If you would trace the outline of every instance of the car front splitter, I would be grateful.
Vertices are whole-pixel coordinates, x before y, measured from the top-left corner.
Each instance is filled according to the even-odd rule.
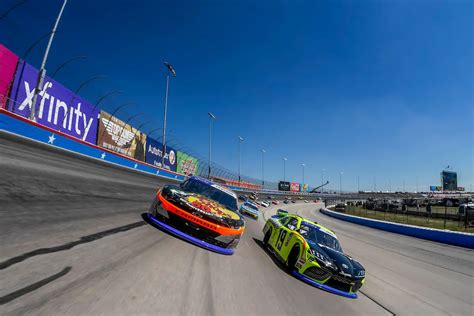
[[[226,255],[231,255],[234,253],[234,249],[220,247],[201,240],[185,233],[159,220],[151,214],[147,212],[147,216],[150,221],[162,229],[193,244],[214,252]]]
[[[313,280],[294,270],[292,273],[293,275],[304,282],[321,289],[335,294],[343,296],[348,298],[355,299],[358,297],[356,293],[350,293],[339,290],[323,284],[321,284]]]

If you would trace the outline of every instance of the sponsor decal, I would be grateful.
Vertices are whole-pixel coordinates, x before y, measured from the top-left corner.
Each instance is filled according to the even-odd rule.
[[[183,200],[193,207],[193,208],[199,212],[202,212],[215,217],[222,218],[227,218],[235,220],[239,220],[240,218],[236,213],[227,209],[223,207],[218,203],[202,196],[190,195],[191,196],[184,197]]]
[[[153,138],[147,137],[146,146],[146,162],[153,165],[157,167],[176,172],[177,168],[176,151],[172,147],[166,146],[166,153],[164,157],[164,162],[163,159],[163,144]],[[162,166],[162,161],[164,163]]]
[[[9,50],[4,46],[0,44],[0,108],[5,108],[8,98],[11,86],[12,85],[15,72],[19,59],[14,53]]]
[[[43,85],[43,89],[38,93],[37,102],[35,106],[36,112],[35,118],[38,123],[96,145],[96,140],[99,110],[82,98],[49,77],[46,75]],[[39,72],[37,69],[23,61],[21,61],[18,66],[14,82],[11,91],[7,109],[14,113],[25,117],[29,117],[32,105],[32,101],[35,87]]]
[[[117,118],[101,110],[98,131],[98,138],[97,145],[124,155],[143,161],[145,160],[145,151],[146,135]]]
[[[297,263],[301,265],[302,267],[306,262],[305,258],[302,257],[298,259]]]
[[[177,153],[177,166],[176,171],[179,173],[189,176],[197,174],[198,168],[198,160],[195,158],[183,152],[179,151]]]

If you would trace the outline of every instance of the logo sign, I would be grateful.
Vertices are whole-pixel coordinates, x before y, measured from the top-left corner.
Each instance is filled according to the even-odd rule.
[[[280,181],[278,185],[278,190],[281,191],[290,191],[290,182]]]
[[[290,183],[290,191],[293,192],[300,192],[300,183],[292,183],[294,182]]]
[[[96,143],[97,123],[99,111],[91,104],[79,96],[75,95],[69,90],[51,78],[45,76],[43,84],[43,89],[38,93],[36,105],[36,121],[41,124],[87,142],[94,144]],[[13,112],[24,117],[29,117],[32,105],[32,101],[39,71],[32,66],[22,61],[18,65],[18,67],[11,91],[10,98],[12,99],[8,104],[8,109]]]
[[[13,80],[15,72],[18,62],[18,57],[4,46],[0,44],[0,108],[6,108],[7,99]]]
[[[166,146],[166,153],[164,157],[164,164],[162,167],[163,155],[163,147],[162,143],[152,138],[147,137],[146,148],[146,162],[155,166],[168,170],[172,171],[176,171],[177,167],[177,162],[176,151],[171,147]]]
[[[141,132],[117,118],[103,111],[100,114],[98,133],[98,140],[97,145],[124,155],[143,161],[145,160],[145,144],[147,138],[145,134]]]
[[[183,152],[179,151],[177,153],[177,172],[189,176],[197,174],[198,168],[198,160],[195,158]]]

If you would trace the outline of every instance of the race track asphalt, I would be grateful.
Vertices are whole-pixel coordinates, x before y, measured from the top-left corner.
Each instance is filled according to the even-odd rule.
[[[95,162],[0,134],[0,301],[0,315],[99,315],[155,314],[170,315],[263,315],[382,315],[386,314],[415,315],[459,314],[473,315],[473,251],[380,231],[340,221],[319,213],[320,204],[300,202],[283,206],[288,210],[313,219],[334,230],[338,236],[345,251],[360,261],[367,268],[367,280],[357,300],[345,298],[309,286],[289,275],[261,246],[263,219],[275,213],[276,207],[267,208],[258,222],[248,218],[245,233],[234,256],[224,256],[202,249],[171,236],[145,223],[140,216],[148,209],[156,189],[164,183],[158,178]]]

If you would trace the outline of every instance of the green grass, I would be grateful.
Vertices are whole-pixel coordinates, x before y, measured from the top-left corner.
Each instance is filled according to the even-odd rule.
[[[462,222],[446,219],[446,228],[444,225],[444,219],[437,219],[425,217],[409,215],[398,213],[388,213],[377,211],[364,209],[360,207],[354,206],[347,206],[345,214],[347,214],[391,222],[401,223],[423,227],[452,230],[453,231],[460,231],[465,232],[474,233],[474,227],[468,227],[466,230],[464,227],[464,223]],[[444,207],[443,212],[444,214]]]

